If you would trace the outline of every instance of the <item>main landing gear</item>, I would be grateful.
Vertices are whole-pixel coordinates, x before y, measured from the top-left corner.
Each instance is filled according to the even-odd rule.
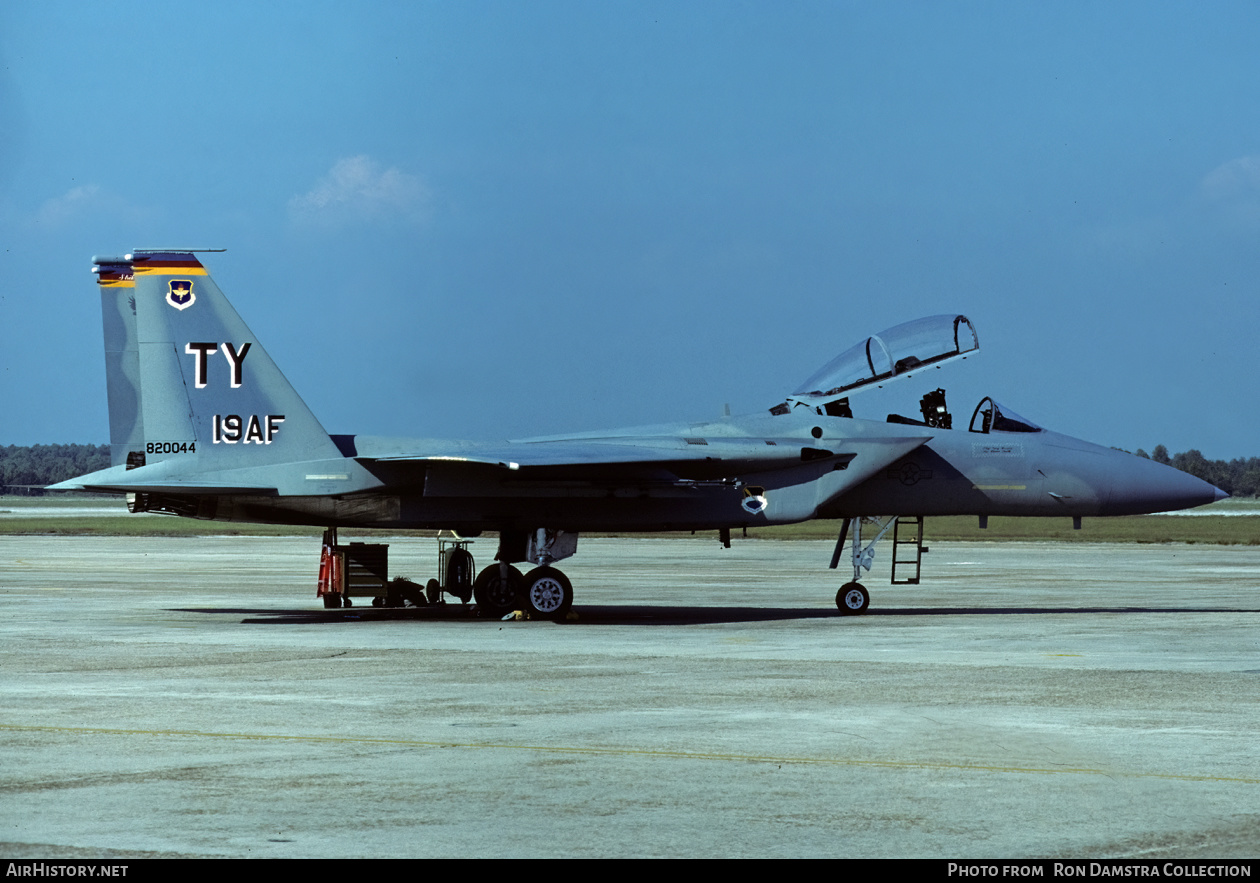
[[[473,597],[481,614],[489,617],[498,618],[515,609],[523,584],[523,575],[516,567],[505,563],[494,563],[482,570],[473,584]]]
[[[498,619],[518,609],[532,619],[561,619],[567,615],[575,598],[571,581],[552,563],[575,553],[578,534],[557,530],[501,531],[496,561],[476,574],[470,537],[454,533],[451,538],[439,536],[438,575],[423,587],[403,578],[388,581],[387,545],[354,543],[344,546],[338,545],[335,527],[325,532],[316,593],[327,608],[351,607],[351,595],[371,597],[374,607],[432,606],[445,604],[444,595],[455,596],[463,605],[474,600],[480,616]],[[512,563],[529,561],[538,566],[524,574]]]
[[[573,602],[573,589],[570,581],[562,572],[549,566],[540,566],[527,575],[523,595],[526,608],[531,614],[541,617],[560,618],[567,613]]]
[[[893,533],[892,584],[918,585],[919,581],[922,555],[930,550],[923,545],[923,516],[903,517],[893,516],[881,524],[877,518],[845,518],[830,563],[830,569],[837,569],[850,527],[853,528],[852,553],[853,581],[843,585],[836,594],[836,605],[843,615],[861,615],[867,611],[870,601],[870,593],[858,580],[863,569],[870,571],[874,558],[874,547],[891,529]],[[862,547],[862,525],[864,521],[879,526],[878,531],[870,543]],[[902,578],[897,578],[899,566]]]
[[[572,604],[574,595],[571,581],[558,569],[546,565],[537,567],[525,574],[511,564],[497,563],[484,568],[478,576],[473,586],[473,595],[480,613],[485,617],[498,618],[519,608],[532,618],[553,619],[565,617]]]
[[[497,562],[482,570],[473,585],[473,595],[482,616],[497,618],[519,609],[532,619],[562,619],[571,607],[574,595],[571,582],[561,571],[551,566],[553,562],[575,554],[578,534],[555,530],[539,529],[528,533],[501,532]],[[524,574],[508,561],[529,561],[539,566]]]

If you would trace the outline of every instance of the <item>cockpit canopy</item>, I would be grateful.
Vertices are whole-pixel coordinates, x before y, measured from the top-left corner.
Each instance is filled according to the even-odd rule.
[[[771,411],[784,414],[794,406],[803,405],[823,410],[827,403],[863,388],[910,376],[925,367],[938,365],[956,358],[962,358],[979,349],[977,334],[966,316],[946,314],[922,318],[896,326],[869,338],[842,353],[799,385],[788,401]]]
[[[977,406],[973,414],[970,425],[970,431],[979,433],[1000,432],[1042,432],[1043,428],[999,404],[991,398],[985,397]]]

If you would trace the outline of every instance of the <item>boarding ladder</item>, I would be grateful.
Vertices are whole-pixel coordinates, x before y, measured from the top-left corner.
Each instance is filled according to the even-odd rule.
[[[898,516],[894,526],[891,584],[918,585],[920,581],[921,561],[922,555],[928,552],[928,548],[923,546],[923,516]],[[898,578],[898,566],[902,568],[903,578]],[[903,526],[907,528],[905,538],[901,530]]]

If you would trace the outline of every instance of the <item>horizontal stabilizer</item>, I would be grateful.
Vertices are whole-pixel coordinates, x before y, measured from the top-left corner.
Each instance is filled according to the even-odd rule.
[[[173,478],[146,478],[136,476],[137,470],[127,470],[121,467],[111,467],[49,486],[47,490],[113,493],[160,493],[202,495],[217,495],[240,494],[266,495],[276,493],[277,489],[272,486],[234,483],[230,485],[220,482],[211,482]]]
[[[213,496],[243,494],[256,495],[274,495],[278,489],[258,486],[238,486],[204,485],[190,483],[178,484],[142,484],[137,483],[122,487],[103,486],[86,488],[90,491],[134,493],[162,493],[204,496]]]
[[[103,493],[160,493],[215,496],[236,494],[265,495],[275,494],[278,490],[274,487],[252,486],[231,486],[200,484],[192,482],[176,482],[158,483],[133,482],[118,484],[88,484],[84,478],[49,486],[47,490],[67,490]]]

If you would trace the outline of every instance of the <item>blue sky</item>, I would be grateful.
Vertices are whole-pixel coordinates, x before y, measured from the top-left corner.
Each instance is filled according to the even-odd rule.
[[[947,389],[958,424],[986,394],[1045,426],[1112,446],[1201,450],[1210,459],[1260,455],[1255,407],[1260,299],[1260,6],[1254,3],[636,2],[76,3],[0,3],[0,444],[108,441],[99,314],[89,257],[151,246],[227,247],[205,261],[220,284],[330,432],[492,439],[715,416],[767,409],[838,352],[869,334],[921,315],[961,311],[978,327],[981,355],[929,379]],[[858,417],[915,412],[919,390],[907,384],[893,403],[854,401]]]

